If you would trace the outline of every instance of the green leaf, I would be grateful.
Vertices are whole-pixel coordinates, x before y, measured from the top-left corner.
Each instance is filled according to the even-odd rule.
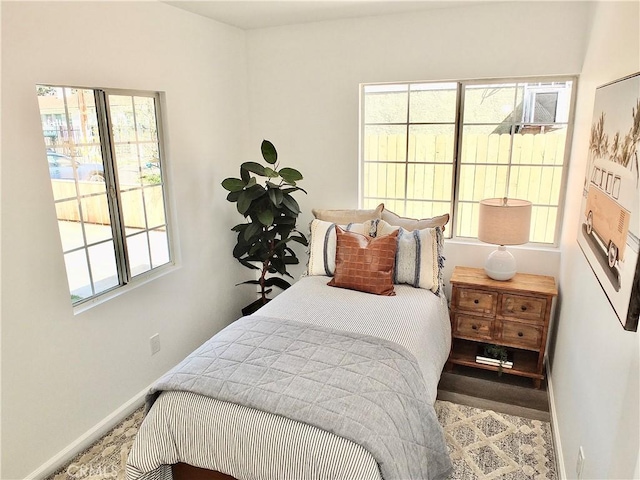
[[[241,242],[237,243],[233,250],[233,254],[234,258],[238,259],[247,253],[248,249],[248,245],[245,243],[239,243]]]
[[[249,280],[247,281],[246,281],[235,284],[235,286],[243,285],[244,284],[258,285],[261,283],[257,280]]]
[[[246,183],[244,184],[248,183],[251,177],[250,176],[249,171],[246,170],[241,168],[240,171],[241,175],[241,179]]]
[[[258,220],[259,220],[262,225],[267,226],[267,227],[272,225],[274,220],[274,217],[273,212],[269,209],[265,210],[263,210],[257,213]]]
[[[279,225],[295,225],[296,221],[297,220],[293,217],[287,216],[278,216],[274,218],[274,222],[272,223]]]
[[[265,188],[260,185],[253,185],[245,190],[245,192],[251,200],[253,200],[257,199],[266,194],[266,192]]]
[[[246,223],[243,223],[236,225],[230,230],[237,232],[241,232],[245,230],[250,224]]]
[[[290,168],[285,167],[279,170],[279,175],[283,178],[285,182],[295,185],[295,182],[303,179],[302,174],[297,170]]]
[[[241,169],[243,169],[261,176],[265,176],[265,167],[256,162],[245,162],[241,165]]]
[[[249,262],[249,261],[239,258],[238,259],[240,263],[248,268],[256,270],[259,270],[259,267],[258,267],[252,263]]]
[[[231,192],[234,192],[239,191],[243,189],[246,183],[242,180],[237,178],[226,178],[222,183],[222,187]]]
[[[285,194],[283,197],[283,205],[286,207],[296,216],[300,213],[300,209],[299,205],[295,199],[291,196],[289,194]]]
[[[279,176],[278,172],[277,172],[273,169],[269,167],[265,167],[265,175],[270,178],[275,178]]]
[[[305,246],[308,246],[308,241],[305,236],[304,237],[301,233],[300,236],[296,236],[290,237],[291,239],[292,240]]]
[[[261,152],[264,159],[267,163],[271,164],[275,164],[277,161],[277,152],[274,146],[271,142],[267,140],[263,140],[261,147]]]
[[[300,190],[306,194],[308,193],[302,188],[300,187],[295,186],[297,187],[294,187],[282,189],[282,191],[284,194],[289,193]]]
[[[234,191],[229,193],[227,196],[227,201],[232,202],[237,202],[237,201],[242,190],[237,190],[239,191]]]
[[[275,188],[269,188],[268,190],[268,194],[270,199],[274,206],[278,206],[282,203],[283,199],[283,195],[281,191],[279,189]]]
[[[271,277],[265,280],[265,286],[268,287],[276,286],[284,290],[285,290],[291,286],[291,284],[285,280],[281,278],[277,277]]]
[[[248,182],[247,181],[246,188],[247,188],[251,187],[257,184],[257,181],[255,177],[251,177]]]
[[[243,236],[246,241],[249,241],[253,236],[258,234],[262,229],[259,223],[251,223],[247,229],[244,232]]]
[[[248,193],[249,192],[244,190],[240,193],[237,204],[237,209],[240,214],[246,217],[248,211],[251,204],[252,199]]]

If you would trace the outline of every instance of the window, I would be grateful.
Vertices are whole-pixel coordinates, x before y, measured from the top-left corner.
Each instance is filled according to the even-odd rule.
[[[167,219],[165,176],[163,172],[159,101],[158,93],[120,91],[38,85],[37,90],[46,153],[72,304],[76,305],[131,282],[141,275],[171,262],[171,253]]]
[[[555,79],[551,82],[523,81],[496,81],[381,84],[362,85],[361,148],[361,200],[364,208],[372,208],[383,201],[387,208],[401,215],[419,218],[429,217],[448,212],[453,216],[446,233],[450,237],[477,237],[478,202],[484,198],[505,196],[530,200],[533,204],[531,238],[533,242],[555,244],[560,220],[560,205],[564,179],[573,79]]]

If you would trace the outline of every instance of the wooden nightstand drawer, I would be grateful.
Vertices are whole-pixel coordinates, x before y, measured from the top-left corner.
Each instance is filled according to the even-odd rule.
[[[501,315],[515,317],[521,319],[528,319],[541,322],[544,322],[546,310],[547,302],[544,298],[526,296],[510,294],[503,294],[501,311]]]
[[[540,348],[543,330],[541,326],[530,325],[525,323],[506,321],[502,321],[502,325],[499,333],[498,334],[502,342],[511,346],[528,349],[538,350]]]
[[[454,334],[458,336],[472,339],[485,340],[491,340],[493,332],[493,320],[488,318],[468,316],[467,315],[457,314],[455,318]]]
[[[497,306],[498,293],[465,288],[458,288],[457,303],[456,307],[459,309],[486,314],[493,315],[495,314]]]

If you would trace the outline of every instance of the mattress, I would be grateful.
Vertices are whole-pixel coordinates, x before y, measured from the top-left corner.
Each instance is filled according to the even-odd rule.
[[[379,467],[370,453],[355,443],[313,426],[257,410],[186,392],[163,392],[150,410],[137,436],[127,464],[127,477],[131,480],[159,478],[171,478],[170,464],[180,462],[226,473],[240,479],[289,478],[293,479],[318,478],[380,479]],[[435,402],[438,381],[450,348],[450,325],[445,301],[431,292],[403,285],[395,285],[397,296],[384,297],[327,286],[328,277],[313,276],[304,278],[261,309],[259,315],[315,324],[340,330],[374,336],[395,342],[406,348],[415,356],[426,383],[429,403]]]

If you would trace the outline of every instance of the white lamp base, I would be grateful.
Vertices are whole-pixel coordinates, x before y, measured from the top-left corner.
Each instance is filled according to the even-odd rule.
[[[506,247],[501,245],[498,249],[492,252],[487,259],[485,265],[485,273],[491,278],[495,280],[504,281],[511,279],[516,273],[516,261],[514,257],[510,252],[506,250]]]

